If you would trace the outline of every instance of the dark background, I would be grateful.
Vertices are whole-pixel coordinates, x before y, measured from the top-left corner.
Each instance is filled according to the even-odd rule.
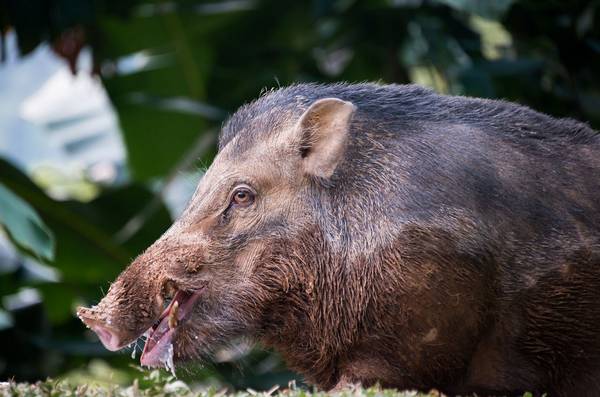
[[[74,382],[99,381],[121,383],[140,375],[129,355],[108,353],[74,316],[75,305],[96,303],[119,272],[170,225],[174,214],[165,205],[166,192],[183,175],[200,175],[216,153],[215,138],[224,119],[240,105],[258,96],[264,90],[297,82],[374,81],[389,83],[419,83],[443,93],[507,99],[556,116],[574,117],[600,129],[600,1],[457,0],[285,1],[266,0],[184,1],[0,0],[1,58],[6,63],[9,35],[16,39],[22,63],[41,46],[47,46],[67,64],[73,73],[90,73],[102,82],[119,123],[127,158],[111,181],[96,182],[85,173],[72,183],[92,189],[90,194],[51,194],[56,184],[13,162],[8,155],[0,157],[0,234],[6,242],[0,246],[0,378],[32,381],[50,376],[66,378]],[[200,383],[264,389],[293,378],[274,354],[240,345],[221,353],[217,364],[179,374]],[[79,69],[78,56],[82,49],[92,54],[92,71]],[[77,131],[87,115],[58,122]],[[127,69],[122,65],[139,53],[144,61]],[[51,269],[57,277],[47,277],[34,269]],[[73,147],[95,145],[94,140],[82,140]],[[49,136],[57,125],[48,125]]]

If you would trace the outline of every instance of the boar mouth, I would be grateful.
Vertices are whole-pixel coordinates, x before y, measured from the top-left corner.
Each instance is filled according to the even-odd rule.
[[[166,365],[173,368],[173,340],[176,330],[180,323],[186,320],[192,311],[196,301],[200,298],[201,291],[190,292],[178,290],[170,303],[152,327],[147,330],[145,334],[148,336],[140,361],[141,365],[152,367],[156,367]]]

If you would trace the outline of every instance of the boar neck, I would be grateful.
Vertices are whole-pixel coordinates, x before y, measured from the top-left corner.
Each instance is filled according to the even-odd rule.
[[[284,289],[276,299],[263,322],[266,326],[260,332],[259,340],[265,347],[272,348],[281,353],[290,368],[307,375],[308,380],[327,388],[336,380],[335,371],[336,363],[343,352],[348,350],[361,336],[361,324],[371,299],[369,287],[376,272],[358,271],[358,265],[365,265],[364,259],[354,258],[346,251],[334,250],[321,230],[313,229],[294,239],[302,244],[273,244],[279,247],[286,247],[284,251],[274,254],[274,266],[279,269],[285,269],[279,276]]]

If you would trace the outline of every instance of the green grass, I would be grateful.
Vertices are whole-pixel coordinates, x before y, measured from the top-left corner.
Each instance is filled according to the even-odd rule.
[[[132,384],[124,386],[113,385],[105,382],[92,382],[88,384],[78,384],[63,380],[54,380],[50,379],[32,384],[28,383],[17,383],[12,381],[0,382],[0,397],[89,397],[327,397],[334,394],[314,390],[312,391],[297,387],[292,383],[284,387],[275,386],[268,392],[258,392],[251,389],[232,392],[225,389],[218,389],[213,387],[196,389],[177,379],[158,370],[147,373],[143,378],[134,380]],[[414,391],[401,391],[374,387],[372,388],[351,388],[335,394],[335,397],[444,397],[446,396],[434,390],[429,393],[422,393]],[[532,393],[525,393],[522,397],[532,397]]]
[[[307,390],[298,388],[291,384],[283,388],[275,387],[267,392],[257,392],[250,389],[243,391],[229,392],[225,389],[220,390],[213,388],[194,390],[184,382],[171,376],[166,376],[158,371],[152,371],[141,381],[136,380],[129,386],[112,386],[105,384],[76,385],[64,380],[51,380],[41,381],[33,384],[10,382],[0,382],[0,396],[31,397],[86,397],[90,396],[101,397],[250,397],[327,397],[328,393]],[[363,389],[357,388],[340,392],[337,396],[346,397],[440,397],[439,393],[426,394],[414,392],[400,392],[393,390],[383,390],[376,388]]]

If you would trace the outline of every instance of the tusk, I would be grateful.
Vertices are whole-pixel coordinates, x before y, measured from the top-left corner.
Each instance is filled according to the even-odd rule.
[[[169,328],[173,329],[173,328],[177,327],[178,323],[177,315],[179,306],[178,301],[175,301],[172,306],[171,310],[170,310],[168,322]]]

